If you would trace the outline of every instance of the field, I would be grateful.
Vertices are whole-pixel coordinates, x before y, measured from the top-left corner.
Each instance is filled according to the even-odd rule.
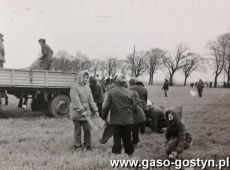
[[[102,134],[92,134],[92,140],[93,152],[73,151],[73,122],[67,118],[61,119],[57,119],[44,116],[41,112],[35,113],[29,110],[17,109],[17,99],[10,95],[8,106],[2,106],[2,110],[0,122],[0,169],[60,169],[112,169],[109,162],[110,159],[130,159],[125,154],[115,155],[111,154],[112,139],[106,145],[101,145],[98,140]],[[221,159],[230,156],[230,123],[230,89],[211,89],[205,88],[203,98],[193,97],[189,94],[189,87],[172,87],[169,92],[169,97],[165,98],[160,86],[148,87],[149,97],[155,104],[167,107],[183,105],[183,120],[194,139],[192,147],[184,152],[184,158],[198,158],[206,159],[210,158],[215,159]],[[161,134],[155,134],[147,130],[147,134],[141,136],[141,141],[137,147],[132,159],[165,159],[164,145],[165,137]]]

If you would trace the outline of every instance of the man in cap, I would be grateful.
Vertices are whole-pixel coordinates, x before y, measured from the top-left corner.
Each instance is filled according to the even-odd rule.
[[[53,51],[46,43],[46,40],[44,39],[39,39],[39,41],[38,41],[41,47],[42,56],[41,56],[40,60],[41,60],[40,64],[40,68],[45,70],[49,70],[52,63],[52,59]]]
[[[0,68],[3,68],[3,64],[5,61],[5,52],[3,43],[4,39],[3,38],[3,34],[0,33]]]
[[[127,87],[127,84],[125,78],[121,76],[116,78],[115,83],[116,86],[109,91],[107,96],[103,104],[102,113],[102,117],[105,121],[107,120],[109,111],[110,111],[110,123],[113,127],[113,143],[112,152],[116,154],[120,154],[121,152],[122,146],[121,141],[123,142],[124,150],[125,148],[125,153],[131,156],[133,154],[134,150],[133,144],[131,140],[131,136],[133,120],[133,111],[134,105],[131,93]]]

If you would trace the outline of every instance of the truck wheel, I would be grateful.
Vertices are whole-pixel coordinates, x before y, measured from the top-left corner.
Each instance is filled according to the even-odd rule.
[[[69,111],[70,98],[66,95],[58,95],[54,97],[50,103],[50,108],[49,106],[50,112],[50,114],[54,117],[64,117],[68,115]]]

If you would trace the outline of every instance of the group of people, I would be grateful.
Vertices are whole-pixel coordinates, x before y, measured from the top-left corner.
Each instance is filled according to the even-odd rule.
[[[181,120],[182,112],[182,108],[180,107],[165,110],[163,107],[155,106],[151,104],[148,104],[148,92],[141,81],[137,79],[130,79],[128,84],[124,76],[116,76],[111,79],[106,79],[102,85],[97,77],[90,76],[86,70],[78,73],[78,81],[71,87],[70,94],[71,99],[70,108],[70,117],[73,121],[74,127],[74,149],[92,150],[91,143],[91,130],[86,118],[88,116],[99,115],[105,122],[105,128],[102,136],[99,142],[104,145],[112,136],[113,138],[112,154],[120,154],[123,146],[125,153],[130,156],[134,153],[135,147],[140,141],[139,133],[145,134],[146,125],[150,127],[155,133],[164,133],[166,138],[165,150],[170,159],[180,159],[183,150],[189,148],[192,139]],[[84,136],[84,142],[81,141],[81,128],[83,128]]]
[[[190,86],[190,88],[193,88],[195,84],[196,89],[197,88],[199,98],[200,97],[204,96],[202,95],[205,84],[202,79],[198,79],[200,80],[194,84],[195,83],[191,83]],[[209,83],[211,84],[211,82]],[[211,89],[211,85],[210,86]]]

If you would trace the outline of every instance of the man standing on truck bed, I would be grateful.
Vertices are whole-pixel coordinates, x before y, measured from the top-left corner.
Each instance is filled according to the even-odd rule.
[[[3,42],[4,41],[3,38],[3,34],[0,33],[0,68],[3,68],[3,64],[5,61],[5,57],[4,59],[5,55],[5,52]]]
[[[46,40],[44,39],[39,39],[39,41],[38,41],[41,47],[42,56],[41,56],[40,60],[41,60],[40,64],[40,68],[44,70],[49,70],[52,63],[52,59],[53,51],[46,43]]]
[[[3,43],[4,39],[3,40],[3,35],[4,34],[0,33],[0,68],[3,68],[3,64],[5,63],[5,52]],[[8,105],[8,97],[6,91],[2,91],[0,92],[0,96],[1,98],[0,99],[3,97],[5,98],[5,105]],[[1,99],[0,101],[0,103],[2,103]]]

